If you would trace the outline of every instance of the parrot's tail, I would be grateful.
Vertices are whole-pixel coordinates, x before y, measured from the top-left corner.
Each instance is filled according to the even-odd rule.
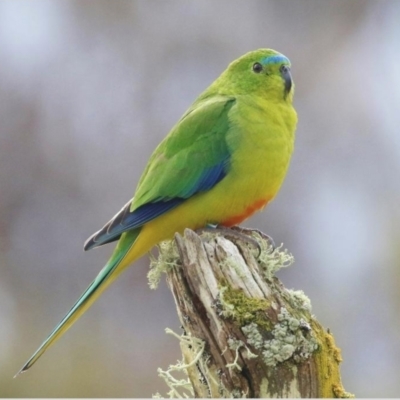
[[[120,240],[113,254],[108,262],[89,286],[71,309],[27,362],[14,377],[14,378],[30,368],[52,344],[60,338],[83,314],[95,301],[101,294],[119,275],[126,267],[124,260],[125,257],[134,244],[141,230],[139,229],[133,231],[127,232],[125,237]]]

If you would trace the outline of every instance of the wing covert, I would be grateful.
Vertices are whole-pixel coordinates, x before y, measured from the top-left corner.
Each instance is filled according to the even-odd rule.
[[[174,127],[169,134],[154,151],[138,184],[135,197],[124,206],[104,227],[93,235],[85,242],[84,249],[87,250],[119,239],[122,233],[126,231],[139,228],[147,222],[176,207],[195,194],[200,192],[209,190],[226,176],[229,169],[230,153],[226,140],[226,136],[229,129],[229,121],[228,114],[235,101],[234,98],[221,97],[215,100],[208,100],[200,104],[195,103]]]

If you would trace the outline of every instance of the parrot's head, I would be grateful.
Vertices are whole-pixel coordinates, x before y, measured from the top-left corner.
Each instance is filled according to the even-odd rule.
[[[289,59],[283,55],[271,49],[260,49],[248,53],[231,63],[218,80],[219,92],[226,94],[252,94],[262,96],[269,99],[275,99],[279,101],[285,101],[292,102],[294,90],[294,86],[291,75],[290,70],[291,65]]]

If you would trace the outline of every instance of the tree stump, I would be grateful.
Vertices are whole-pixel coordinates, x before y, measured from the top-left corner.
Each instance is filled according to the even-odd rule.
[[[158,258],[153,260],[149,275],[150,285],[154,287],[159,281],[161,272],[166,272],[168,284],[173,294],[184,333],[179,336],[183,359],[177,366],[171,366],[168,371],[158,370],[171,389],[170,397],[186,396],[199,398],[242,397],[258,398],[273,397],[352,397],[343,389],[339,369],[341,359],[340,350],[335,346],[333,337],[329,331],[325,331],[311,314],[311,304],[303,292],[286,289],[274,274],[277,270],[292,263],[293,257],[285,250],[273,247],[268,237],[259,232],[236,228],[236,233],[204,232],[199,235],[187,228],[183,236],[176,234],[175,241],[165,242],[160,245]],[[187,375],[184,380],[172,376],[173,371],[182,371]]]

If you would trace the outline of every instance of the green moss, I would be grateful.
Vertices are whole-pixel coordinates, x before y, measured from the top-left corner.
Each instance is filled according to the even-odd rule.
[[[279,269],[288,267],[294,263],[294,259],[293,255],[289,253],[287,249],[282,250],[283,244],[282,244],[274,249],[273,250],[269,242],[256,232],[253,232],[252,235],[257,241],[261,249],[261,253],[258,257],[258,262],[265,277],[269,281],[271,281],[275,274]]]
[[[319,344],[319,350],[315,354],[316,369],[319,376],[318,381],[320,384],[318,397],[323,398],[350,398],[355,396],[345,391],[342,385],[340,376],[339,365],[342,360],[340,349],[335,344],[333,336],[328,332],[327,332],[315,321],[312,318],[310,321],[312,329]]]
[[[245,295],[242,290],[232,288],[228,285],[220,287],[220,304],[222,308],[222,315],[233,319],[239,326],[243,326],[253,322],[265,329],[271,329],[271,323],[266,316],[265,312],[271,305],[268,300],[259,298],[250,298]]]
[[[291,315],[283,306],[278,316],[278,322],[272,331],[273,339],[264,342],[263,360],[269,366],[274,366],[281,362],[285,361],[292,358],[296,362],[300,362],[310,357],[318,348],[318,343],[311,331],[310,327],[303,319],[299,319]]]
[[[249,359],[258,357],[256,354],[252,353],[250,349],[242,342],[244,341],[234,339],[229,337],[228,342],[228,346],[230,349],[235,351],[235,358],[233,362],[233,363],[228,364],[225,366],[229,369],[237,368],[240,372],[242,369],[238,363],[239,356],[239,352],[240,348],[244,348],[246,351],[246,355]]]
[[[285,299],[289,302],[290,306],[295,310],[299,310],[304,311],[311,313],[311,303],[310,299],[306,296],[302,290],[300,290],[286,289],[285,293],[284,294]]]
[[[159,252],[158,257],[155,256],[151,253],[149,253],[150,261],[150,269],[147,276],[149,285],[151,289],[157,289],[162,274],[165,273],[178,265],[178,262],[180,258],[177,248],[174,241],[170,240],[159,243],[158,248]]]
[[[193,398],[195,393],[189,377],[188,372],[190,367],[197,367],[199,364],[204,370],[206,362],[205,359],[205,343],[203,340],[187,335],[179,335],[168,328],[165,329],[166,333],[176,337],[181,343],[181,348],[183,344],[192,355],[190,363],[185,362],[183,357],[182,361],[178,361],[176,365],[170,365],[166,371],[160,368],[157,369],[158,375],[162,378],[169,388],[171,390],[166,394],[170,398]],[[158,392],[152,398],[163,398]]]
[[[336,398],[352,398],[356,397],[352,394],[348,392],[346,392],[341,384],[333,384],[332,386],[332,390]]]
[[[246,325],[241,328],[242,332],[245,334],[248,343],[258,350],[262,349],[264,345],[264,340],[260,332],[259,332],[257,324],[253,322],[247,325]]]
[[[300,362],[310,357],[318,348],[318,342],[311,332],[309,326],[304,320],[295,318],[283,307],[278,315],[278,322],[270,332],[273,338],[269,340],[264,340],[257,324],[253,322],[242,327],[242,331],[245,335],[248,343],[261,352],[266,365],[270,366],[274,366],[287,360],[291,359],[295,362]],[[308,329],[305,329],[306,325]]]

